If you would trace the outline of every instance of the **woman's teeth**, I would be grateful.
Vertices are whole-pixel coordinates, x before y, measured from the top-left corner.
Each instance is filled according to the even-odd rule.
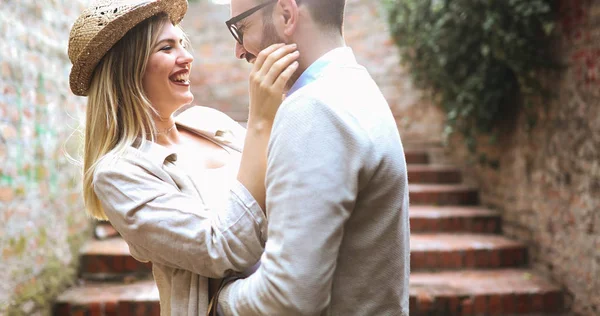
[[[178,82],[185,83],[189,82],[189,75],[187,74],[182,74],[171,78],[173,79],[171,80]]]

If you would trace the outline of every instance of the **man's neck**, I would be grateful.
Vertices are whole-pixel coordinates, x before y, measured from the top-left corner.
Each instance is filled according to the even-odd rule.
[[[337,48],[345,46],[345,41],[340,34],[327,36],[323,35],[316,36],[312,38],[308,38],[305,40],[297,42],[300,53],[299,62],[299,73],[303,72],[318,59],[330,51]]]

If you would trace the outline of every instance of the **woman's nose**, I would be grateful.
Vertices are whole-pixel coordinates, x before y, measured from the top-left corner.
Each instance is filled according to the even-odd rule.
[[[178,63],[184,64],[188,64],[193,62],[194,58],[191,54],[187,49],[183,49],[181,54],[178,59]]]

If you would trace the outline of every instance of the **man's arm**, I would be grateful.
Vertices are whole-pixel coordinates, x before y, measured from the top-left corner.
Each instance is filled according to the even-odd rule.
[[[344,233],[344,225],[353,210],[358,189],[358,179],[365,151],[360,147],[367,142],[361,141],[357,127],[352,126],[352,119],[344,118],[320,101],[303,98],[301,104],[288,103],[281,107],[274,124],[268,155],[267,188],[268,237],[260,268],[247,279],[237,280],[229,284],[222,290],[219,301],[222,312],[227,315],[312,315],[321,313],[329,304],[333,277],[339,249]]]

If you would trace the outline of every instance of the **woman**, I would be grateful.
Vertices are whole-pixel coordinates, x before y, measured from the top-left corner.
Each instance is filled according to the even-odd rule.
[[[189,79],[193,58],[186,49],[187,39],[178,25],[187,10],[187,0],[136,0],[108,1],[98,2],[82,13],[72,28],[69,41],[69,57],[73,64],[70,76],[70,87],[75,94],[88,97],[84,151],[84,198],[87,210],[95,218],[108,219],[129,245],[130,252],[137,260],[153,262],[153,273],[159,289],[162,315],[199,315],[207,312],[209,299],[209,278],[220,278],[244,271],[258,261],[263,250],[266,227],[264,212],[266,149],[272,123],[286,82],[297,68],[295,46],[281,44],[268,47],[257,59],[251,74],[250,91],[250,111],[247,131],[221,112],[207,108],[193,107],[175,117],[174,113],[193,101]]]

